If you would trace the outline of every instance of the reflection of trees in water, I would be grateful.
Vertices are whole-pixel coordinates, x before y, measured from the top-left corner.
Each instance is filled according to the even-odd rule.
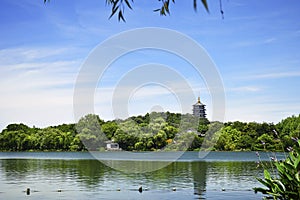
[[[109,166],[119,166],[116,168],[120,168],[127,169],[125,173],[120,171],[110,170],[106,175],[112,179],[124,181],[129,182],[131,185],[136,186],[143,185],[141,186],[147,187],[152,190],[169,190],[173,187],[188,187],[183,183],[188,183],[190,187],[191,181],[191,175],[188,163],[179,162],[171,163],[168,166],[166,162],[148,161],[110,161]],[[159,169],[158,170],[158,166],[166,166]],[[145,171],[145,173],[136,173],[140,171]]]
[[[252,190],[251,184],[255,185],[257,181],[256,182],[255,176],[259,177],[264,175],[261,173],[263,172],[257,171],[257,166],[255,162],[208,162],[207,173],[208,175],[206,179],[209,184],[210,185],[206,184],[210,189],[221,190],[221,188],[225,188],[227,190]]]
[[[110,169],[107,167],[99,161],[97,160],[80,160],[76,162],[76,171],[78,179],[79,179],[78,182],[83,182],[88,187],[93,187],[99,185],[99,183],[105,181],[104,177],[105,173]]]
[[[33,165],[27,160],[16,160],[12,159],[10,160],[0,160],[0,165],[2,173],[5,175],[8,181],[17,180],[17,181],[21,180],[28,175],[28,174],[32,169]]]
[[[155,190],[169,190],[169,192],[172,188],[181,189],[187,189],[194,188],[194,193],[200,195],[202,194],[205,189],[206,185],[206,180],[207,164],[204,162],[173,162],[161,169],[154,171],[149,171],[146,173],[124,173],[120,172],[115,174],[115,171],[110,171],[110,177],[118,179],[125,179],[134,185],[142,185],[146,187],[151,187],[148,189]],[[137,165],[139,169],[143,168],[148,169],[156,168],[152,165],[162,165],[160,166],[166,165],[159,162],[137,161],[113,161],[115,165],[121,165],[125,168],[127,167],[133,170]],[[119,177],[114,177],[117,175]]]
[[[212,178],[214,174],[220,177],[225,177],[229,179],[235,179],[240,177],[241,176],[246,177],[248,176],[252,178],[253,176],[253,171],[255,171],[256,167],[257,167],[255,163],[256,162],[210,162],[209,164],[208,173]],[[216,172],[218,173],[213,173]]]
[[[32,177],[44,179],[50,179],[54,181],[57,179],[63,180],[72,179],[72,181],[76,182],[84,183],[86,187],[92,187],[97,185],[104,180],[103,179],[104,173],[110,169],[97,160],[51,160],[29,159],[13,159],[9,160],[0,160],[0,167],[3,174],[3,171],[7,181],[21,181],[30,176]]]
[[[121,182],[124,187],[129,187],[126,189],[134,188],[139,185],[142,185],[152,190],[170,190],[174,187],[177,189],[187,189],[194,188],[194,193],[200,195],[206,187],[206,181],[207,163],[203,162],[175,162],[170,164],[165,167],[155,171],[150,171],[146,173],[123,173],[110,168],[97,160],[52,160],[30,159],[12,159],[10,160],[0,160],[0,170],[7,181],[23,181],[28,178],[33,177],[38,180],[44,179],[53,181],[57,180],[65,182],[66,181],[81,185],[88,189],[97,188],[101,189],[101,185],[111,187],[107,189],[114,189]],[[114,161],[116,164],[133,169],[136,165],[151,169],[160,162],[136,161]]]

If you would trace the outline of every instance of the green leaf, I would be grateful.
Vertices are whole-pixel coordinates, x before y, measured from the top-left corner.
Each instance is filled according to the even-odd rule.
[[[265,179],[266,179],[270,180],[271,178],[269,171],[265,169],[264,171],[264,175]]]
[[[271,188],[273,192],[273,188],[275,187],[275,185],[272,179],[268,179],[264,180],[268,183],[270,190]]]
[[[290,175],[286,173],[287,174],[285,174],[288,179],[288,180],[293,181],[293,177]]]
[[[277,169],[279,172],[280,173],[282,174],[285,173],[285,169],[284,166],[283,166],[279,163],[275,163],[275,165]]]
[[[264,180],[260,178],[256,178],[258,181],[264,185],[269,188],[271,187],[269,183]]]
[[[289,155],[289,159],[288,157],[287,161],[291,162],[291,161],[296,159],[296,158],[293,153],[292,151]]]
[[[294,164],[294,168],[297,169],[298,169],[300,161],[300,156],[297,156],[299,157],[295,159]]]
[[[299,173],[296,173],[295,177],[298,182],[300,182]]]
[[[278,183],[276,185],[280,192],[283,193],[287,190],[286,189],[283,183],[282,182],[278,180],[274,180],[275,183]]]
[[[295,170],[294,165],[293,165],[290,163],[285,163],[285,165],[284,165],[287,170],[291,172],[293,172]]]

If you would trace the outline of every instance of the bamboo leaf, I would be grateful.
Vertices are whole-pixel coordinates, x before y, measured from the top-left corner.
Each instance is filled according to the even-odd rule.
[[[288,179],[288,180],[293,181],[293,177],[287,173],[285,174]]]
[[[299,173],[296,173],[295,177],[298,182],[300,182],[300,180]]]
[[[208,3],[207,5],[207,0],[201,0],[203,5],[205,8],[207,12],[209,12]]]
[[[294,166],[295,169],[298,169],[300,161],[300,156],[297,156],[299,157],[295,159]]]
[[[279,172],[280,173],[282,173],[282,175],[285,171],[283,166],[281,165],[279,164],[281,163],[275,163],[275,165],[277,169]]]
[[[278,180],[274,180],[275,183],[277,183],[276,186],[278,190],[282,193],[283,193],[287,190],[286,189],[282,182]]]
[[[165,12],[165,8],[163,6],[160,11],[160,15],[166,15]]]
[[[293,171],[295,170],[294,165],[291,164],[291,163],[287,163],[284,165],[287,170],[292,172]]]
[[[170,14],[169,9],[169,1],[166,1],[164,4],[165,11],[169,14]]]
[[[132,8],[128,0],[125,0],[125,2],[128,7],[128,8],[132,9]]]
[[[260,178],[256,178],[258,181],[267,187],[270,188],[270,184],[264,180]]]
[[[121,10],[120,10],[118,15],[118,19],[119,21],[122,20],[124,22],[126,22],[125,18],[124,18]]]
[[[113,4],[112,9],[113,11],[116,7],[120,7],[116,5],[118,5],[118,2],[119,0],[112,2]]]
[[[112,11],[112,12],[109,18],[110,19],[114,14],[115,16],[115,14],[119,8],[119,6],[115,7]]]
[[[265,169],[264,171],[264,175],[265,179],[271,180],[269,179],[271,179],[270,172],[269,174],[268,170]]]

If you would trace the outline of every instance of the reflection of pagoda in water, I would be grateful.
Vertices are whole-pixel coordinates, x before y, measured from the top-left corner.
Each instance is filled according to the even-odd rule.
[[[194,195],[195,195],[199,196],[199,200],[200,198],[206,190],[207,172],[207,163],[205,162],[193,162],[191,165],[191,170],[193,178],[194,190]]]
[[[205,111],[206,111],[205,107],[206,105],[202,103],[201,104],[200,97],[198,97],[198,99],[197,103],[193,105],[193,115],[200,118],[206,118],[206,114]]]

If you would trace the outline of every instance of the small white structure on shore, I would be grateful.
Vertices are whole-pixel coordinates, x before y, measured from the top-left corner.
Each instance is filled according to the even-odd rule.
[[[120,148],[118,143],[115,143],[111,141],[107,141],[106,144],[106,150],[111,151],[118,151],[122,149]]]

